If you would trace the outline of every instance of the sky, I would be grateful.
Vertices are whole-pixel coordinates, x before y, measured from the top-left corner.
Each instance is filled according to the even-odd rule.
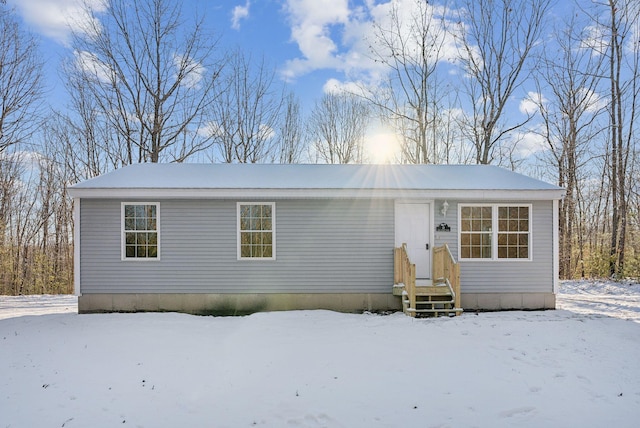
[[[275,67],[280,78],[292,85],[293,89],[305,100],[319,97],[333,83],[347,81],[345,76],[370,72],[372,67],[363,42],[368,30],[366,16],[379,12],[381,6],[370,0],[349,1],[345,0],[241,0],[183,0],[183,14],[188,17],[202,13],[209,27],[222,37],[221,46],[230,48],[237,45],[256,56],[263,56]],[[85,18],[81,11],[81,0],[7,0],[8,5],[14,6],[28,29],[41,37],[43,53],[47,63],[48,82],[56,86],[55,91],[62,85],[60,74],[57,69],[61,60],[70,53],[70,36],[72,28],[78,30]],[[102,9],[102,0],[88,0],[98,10]]]
[[[275,69],[280,80],[287,83],[300,99],[306,114],[310,111],[314,102],[327,92],[353,87],[354,82],[370,82],[380,78],[383,72],[379,64],[371,59],[369,47],[373,29],[372,21],[385,19],[392,0],[183,0],[184,16],[204,15],[206,22],[221,38],[220,46],[227,48],[239,47],[257,57],[264,56]],[[81,0],[6,0],[16,10],[28,29],[40,37],[43,55],[46,62],[47,84],[53,107],[63,109],[67,99],[60,70],[61,61],[71,55],[70,36],[72,28],[78,30],[87,18],[81,12]],[[514,98],[508,111],[520,121],[533,106],[526,97],[538,95],[524,88]],[[382,147],[384,142],[394,138],[391,131],[376,127],[369,134],[369,144]],[[532,135],[522,135],[520,145],[525,155],[540,149],[538,140],[527,141]],[[396,0],[404,14],[410,12],[416,0]],[[105,7],[104,0],[86,0],[98,10]],[[450,42],[446,49],[454,50]]]

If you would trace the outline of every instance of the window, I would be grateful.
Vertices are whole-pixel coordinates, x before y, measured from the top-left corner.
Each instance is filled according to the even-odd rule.
[[[529,259],[529,207],[509,206],[511,207],[498,207],[498,259]]]
[[[496,260],[511,259],[529,260],[531,255],[530,246],[530,206],[476,205],[460,205],[459,216],[459,227],[460,231],[459,248],[460,259]]]
[[[159,203],[122,203],[122,259],[153,260],[159,259]]]
[[[275,259],[275,203],[237,203],[238,229],[238,259]]]
[[[461,258],[472,258],[476,259],[492,257],[492,207],[480,206],[466,206],[461,208],[461,228],[460,240]]]

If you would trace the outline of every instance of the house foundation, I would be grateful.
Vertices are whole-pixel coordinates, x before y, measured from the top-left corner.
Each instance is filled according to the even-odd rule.
[[[555,294],[551,293],[473,293],[461,292],[462,307],[467,311],[482,310],[490,311],[509,310],[532,310],[555,309],[556,305]]]
[[[143,293],[134,294],[120,293],[116,294],[84,294],[78,297],[78,313],[128,312],[179,312],[204,315],[244,315],[257,312],[271,311],[323,309],[349,313],[357,313],[367,311],[394,311],[402,309],[400,299],[390,293],[347,293],[343,294],[297,293],[251,294],[235,294],[163,293],[159,294]]]
[[[126,293],[116,294],[85,294],[78,297],[78,313],[135,312],[179,312],[204,315],[244,315],[257,312],[271,311],[324,309],[348,313],[395,311],[402,310],[401,299],[389,293],[371,293],[365,294],[347,293],[343,294],[297,293],[256,294],[143,293],[134,294]],[[461,293],[462,308],[467,311],[534,310],[555,309],[556,301],[554,293]]]

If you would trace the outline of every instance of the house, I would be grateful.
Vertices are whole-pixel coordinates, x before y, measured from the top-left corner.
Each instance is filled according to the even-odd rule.
[[[69,187],[74,200],[75,241],[75,286],[80,312],[127,311],[176,311],[217,314],[278,310],[323,308],[341,311],[383,310],[416,309],[407,294],[416,288],[444,285],[438,276],[460,272],[455,305],[471,310],[530,309],[554,308],[558,281],[558,202],[563,195],[562,188],[494,166],[482,165],[288,165],[266,164],[134,164]],[[436,251],[451,261],[447,266],[433,262]],[[435,311],[445,306],[432,304],[422,307]]]

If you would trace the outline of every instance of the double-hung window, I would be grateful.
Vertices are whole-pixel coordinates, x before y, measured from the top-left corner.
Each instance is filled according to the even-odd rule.
[[[487,205],[475,204],[467,205],[461,204],[459,210],[459,256],[461,260],[531,260],[531,205],[501,205],[497,204]]]
[[[530,208],[526,206],[497,206],[498,216],[497,255],[498,259],[530,259],[530,254],[529,248],[530,238],[529,232],[530,230]]]
[[[460,218],[460,259],[488,259],[492,258],[492,207],[488,206],[462,206]]]
[[[274,260],[276,255],[275,248],[275,203],[268,202],[252,203],[246,203],[242,202],[237,204],[237,223],[238,259],[259,260]]]
[[[159,248],[159,203],[140,202],[142,203],[124,202],[121,205],[122,229],[122,260],[158,260],[160,255]]]

